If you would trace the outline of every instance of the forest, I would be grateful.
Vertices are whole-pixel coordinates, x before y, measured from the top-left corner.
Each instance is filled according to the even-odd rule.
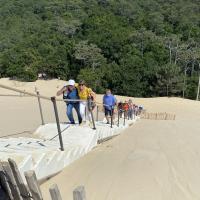
[[[82,0],[0,0],[0,78],[6,77],[23,81],[35,81],[38,77],[38,73],[45,73],[49,79],[58,78],[65,80],[72,78],[76,80],[84,79],[91,88],[98,93],[103,93],[106,88],[111,88],[114,94],[141,97],[174,96],[196,99],[198,89],[200,73],[200,0],[194,0]]]

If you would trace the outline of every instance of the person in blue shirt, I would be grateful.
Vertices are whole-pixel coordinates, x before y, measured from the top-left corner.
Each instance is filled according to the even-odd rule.
[[[75,86],[75,81],[73,80],[69,80],[68,83],[68,85],[65,85],[62,89],[57,92],[57,96],[63,94],[63,99],[66,99],[71,100],[69,99],[78,100],[79,98],[79,97],[77,89]],[[73,115],[73,107],[76,110],[78,118],[79,124],[83,123],[82,122],[82,118],[80,112],[80,103],[76,101],[68,101],[66,102],[67,106],[67,115],[69,120],[71,124],[75,124],[75,121]]]
[[[106,93],[103,97],[103,104],[105,112],[105,116],[107,121],[107,124],[109,124],[109,116],[113,116],[112,117],[114,121],[114,106],[115,106],[117,102],[116,98],[112,94],[110,89],[108,89],[107,88]]]

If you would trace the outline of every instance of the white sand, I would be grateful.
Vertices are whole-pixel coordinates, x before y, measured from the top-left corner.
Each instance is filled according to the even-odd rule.
[[[141,120],[133,126],[126,130],[125,133],[101,145],[84,157],[72,164],[59,174],[42,185],[42,191],[45,199],[50,200],[48,189],[53,183],[57,183],[60,189],[63,199],[72,199],[72,192],[75,187],[81,185],[85,185],[87,196],[87,200],[131,200],[135,199],[140,200],[195,200],[200,199],[200,136],[199,132],[200,128],[200,102],[185,100],[178,98],[150,98],[146,99],[134,99],[136,103],[142,104],[150,112],[167,112],[176,114],[176,121],[170,121]],[[37,100],[29,97],[0,97],[0,110],[1,114],[0,135],[8,134],[17,130],[34,129],[40,123],[37,105]],[[41,93],[49,96],[53,96],[57,90],[56,86],[64,84],[61,81],[54,80],[50,81],[39,81],[36,83]],[[46,120],[54,120],[52,113],[52,104],[45,101],[45,116]],[[25,88],[30,91],[34,91],[34,87],[35,83],[28,83],[17,88]],[[66,106],[60,103],[59,106],[62,120],[66,119],[64,110]],[[12,82],[1,78],[0,82],[8,85]],[[4,89],[0,89],[0,94],[7,94]]]

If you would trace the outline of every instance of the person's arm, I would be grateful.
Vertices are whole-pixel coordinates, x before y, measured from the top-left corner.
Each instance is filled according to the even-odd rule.
[[[58,91],[57,91],[56,95],[59,96],[63,94],[63,91],[64,93],[67,89],[67,86],[65,86],[62,88]]]
[[[94,102],[96,99],[96,93],[91,90],[93,89],[89,88],[89,93],[90,95],[93,99]]]
[[[116,104],[117,106],[117,100],[115,96],[113,96],[113,108]]]

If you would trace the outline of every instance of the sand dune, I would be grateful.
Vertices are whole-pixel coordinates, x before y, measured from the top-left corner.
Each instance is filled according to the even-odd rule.
[[[99,146],[87,155],[69,166],[62,172],[42,185],[42,191],[44,195],[44,199],[50,199],[48,189],[53,183],[57,183],[60,189],[63,199],[72,199],[72,192],[75,187],[79,185],[85,185],[87,196],[87,200],[131,200],[135,199],[140,200],[195,200],[200,199],[199,187],[200,183],[200,137],[199,133],[200,127],[200,102],[175,98],[164,98],[133,98],[134,102],[141,104],[150,112],[167,112],[176,114],[176,121],[141,120],[125,131],[125,133]],[[0,119],[0,135],[6,135],[17,131],[34,130],[40,123],[39,112],[36,98],[26,97],[0,96],[0,110],[1,114]],[[50,81],[38,81],[35,83],[21,83],[9,81],[8,79],[0,79],[0,83],[34,92],[35,86],[40,90],[41,94],[49,96],[55,95],[56,90],[63,85],[63,81],[54,80]],[[51,102],[46,101],[42,101],[45,113],[45,121],[54,121],[54,119]],[[59,108],[61,120],[66,120],[65,111],[65,105],[59,102]],[[7,95],[12,93],[0,88],[0,94]],[[116,97],[120,100],[126,97]],[[98,101],[103,97],[100,94]]]
[[[79,160],[67,168],[60,174],[42,185],[43,194],[48,197],[47,187],[56,182],[61,190],[62,196],[68,199],[72,199],[72,192],[75,187],[79,185],[84,185],[87,192],[87,196],[89,200],[131,200],[135,199],[142,200],[194,200],[200,198],[199,186],[200,184],[200,137],[199,133],[200,127],[200,103],[192,101],[175,98],[158,98],[154,99],[141,99],[141,102],[149,108],[153,110],[173,112],[177,115],[176,121],[164,121],[142,120],[132,127],[125,131],[125,133],[114,139],[100,146],[83,158]]]

